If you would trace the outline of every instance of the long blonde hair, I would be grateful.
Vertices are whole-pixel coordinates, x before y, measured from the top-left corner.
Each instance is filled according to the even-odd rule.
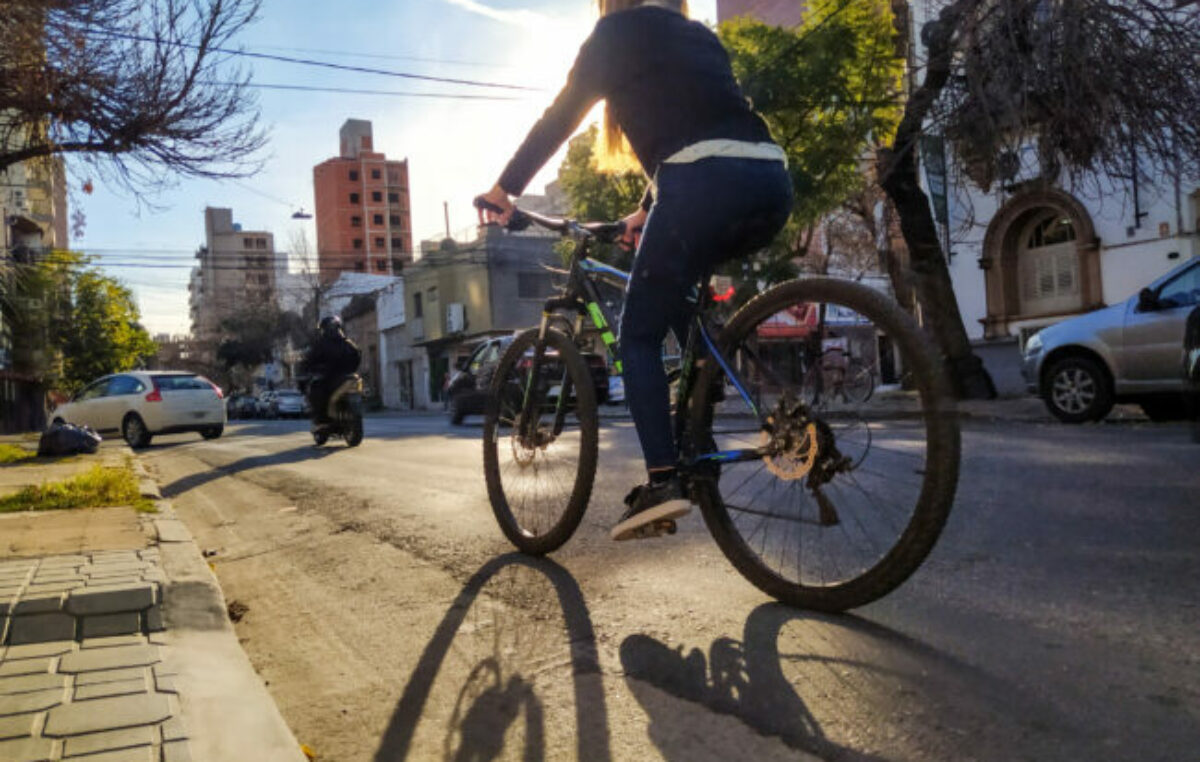
[[[605,172],[616,173],[637,171],[641,168],[620,126],[614,118],[610,102],[605,102],[602,127],[600,131],[598,144],[594,153],[598,169]],[[599,15],[602,17],[645,4],[648,0],[597,0]],[[684,17],[688,16],[688,7],[687,0],[663,0],[662,4],[675,7]]]

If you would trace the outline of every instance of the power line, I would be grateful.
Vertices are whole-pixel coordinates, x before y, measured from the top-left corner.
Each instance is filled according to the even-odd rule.
[[[379,96],[424,98],[432,99],[481,101],[489,102],[504,101],[510,102],[524,100],[514,96],[500,96],[477,94],[429,93],[348,88],[295,85],[272,83],[246,82],[245,86],[260,89],[333,93],[342,94],[355,94]],[[240,83],[210,81],[202,84],[223,85],[231,85]]]
[[[346,71],[457,85],[535,92],[540,92],[541,88],[468,79],[441,77],[367,67],[340,64],[312,59],[285,56],[219,47],[205,47],[192,43],[159,39],[152,37],[105,29],[91,30],[95,34],[102,34],[117,39],[156,44],[164,44],[194,50],[202,50],[228,55]]]
[[[261,50],[276,50],[288,52],[310,53],[314,54],[376,59],[381,60],[396,60],[447,65],[453,65],[486,68],[518,68],[506,64],[452,59],[443,59],[403,55],[333,50],[264,45],[252,46]]]

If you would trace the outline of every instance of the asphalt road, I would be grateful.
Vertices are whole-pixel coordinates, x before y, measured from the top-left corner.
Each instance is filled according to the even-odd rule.
[[[588,515],[572,542],[546,562],[511,554],[490,513],[483,484],[479,424],[450,428],[441,417],[371,418],[361,448],[314,448],[301,422],[257,422],[231,426],[218,442],[185,436],[161,438],[144,455],[212,561],[227,597],[246,607],[237,632],[297,736],[324,760],[491,759],[689,760],[764,759],[891,760],[1189,760],[1200,756],[1200,453],[1183,426],[1128,423],[1086,426],[988,423],[966,424],[959,497],[944,536],[923,568],[895,594],[846,616],[815,615],[774,604],[732,570],[694,513],[674,537],[615,545],[606,538],[625,492],[639,477],[636,442],[628,421],[606,421],[602,431],[601,472]]]

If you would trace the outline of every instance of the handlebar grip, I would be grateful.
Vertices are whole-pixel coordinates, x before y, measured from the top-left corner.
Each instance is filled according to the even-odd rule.
[[[480,195],[473,200],[473,206],[478,209],[495,213],[501,214],[505,211],[501,207],[486,200],[484,196]]]

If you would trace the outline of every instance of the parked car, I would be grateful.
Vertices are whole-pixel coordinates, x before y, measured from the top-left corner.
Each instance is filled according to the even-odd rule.
[[[1186,323],[1183,349],[1184,375],[1185,384],[1188,388],[1189,415],[1192,419],[1193,430],[1192,435],[1193,441],[1200,443],[1200,306],[1196,306],[1190,313]]]
[[[513,339],[512,335],[485,340],[475,347],[470,356],[460,361],[458,369],[450,378],[446,391],[449,402],[450,421],[456,425],[461,423],[467,415],[478,415],[484,412],[490,384],[500,357]],[[584,356],[592,373],[597,401],[601,403],[607,401],[609,392],[609,376],[607,364],[603,355],[587,351]]]
[[[256,399],[256,405],[257,417],[262,418],[267,418],[271,417],[271,406],[275,393],[273,390],[261,392]]]
[[[131,447],[140,448],[148,445],[154,435],[198,431],[206,440],[221,437],[226,419],[226,410],[221,389],[206,378],[192,373],[164,371],[138,371],[105,376],[87,385],[68,402],[55,409],[51,420],[89,426],[102,434],[120,433]]]
[[[257,417],[257,401],[253,396],[247,395],[234,395],[229,398],[227,404],[227,417],[230,419],[245,419]]]
[[[1023,374],[1030,391],[1040,395],[1051,413],[1061,421],[1072,423],[1101,420],[1117,402],[1138,402],[1152,421],[1184,417],[1186,406],[1185,385],[1179,369],[1185,322],[1190,311],[1200,303],[1200,257],[1184,263],[1122,303],[1069,319],[1042,330],[1029,339],[1023,350]]]
[[[307,400],[298,390],[279,390],[275,392],[270,402],[270,417],[307,417],[309,409]]]

